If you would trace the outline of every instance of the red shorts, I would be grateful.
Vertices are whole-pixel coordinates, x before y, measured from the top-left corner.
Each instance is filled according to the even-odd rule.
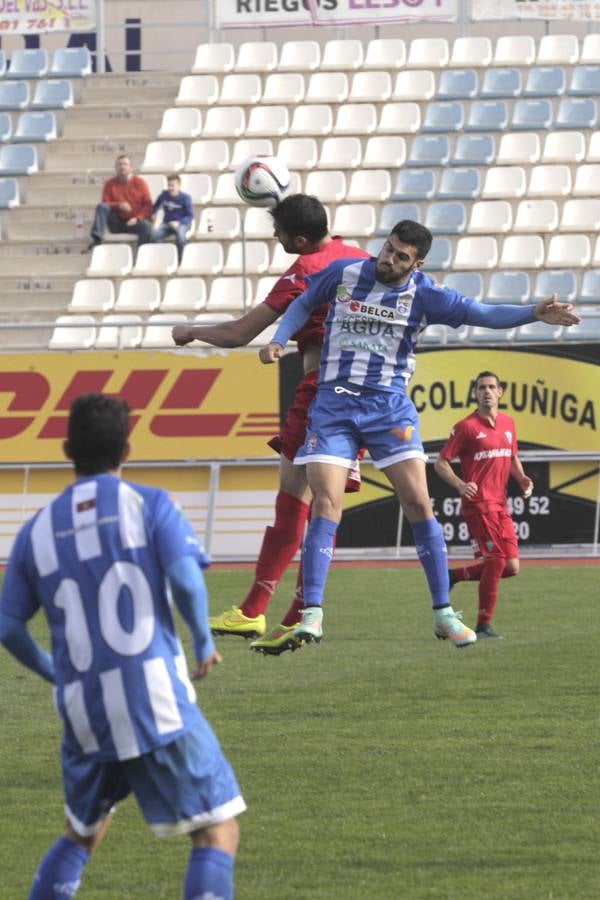
[[[315,370],[303,376],[298,384],[293,401],[287,412],[285,421],[282,431],[267,442],[270,447],[292,462],[300,447],[304,444],[308,419],[308,409],[317,392],[319,372]],[[360,490],[361,482],[360,470],[357,463],[349,472],[346,488],[346,492],[355,492]],[[363,448],[359,454],[358,459],[361,459],[365,452]]]
[[[491,557],[513,559],[519,559],[518,544],[513,521],[507,509],[477,513],[463,513],[474,548],[476,557]]]

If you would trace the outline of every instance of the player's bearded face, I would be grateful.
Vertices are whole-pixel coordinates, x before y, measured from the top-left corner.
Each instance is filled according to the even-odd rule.
[[[386,240],[377,258],[376,267],[377,280],[385,284],[400,284],[405,281],[420,263],[417,249],[413,246],[400,241],[395,235],[391,234]]]

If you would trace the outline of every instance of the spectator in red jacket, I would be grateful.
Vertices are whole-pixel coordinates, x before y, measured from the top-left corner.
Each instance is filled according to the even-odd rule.
[[[137,235],[139,245],[149,242],[152,229],[150,220],[152,209],[152,199],[148,185],[144,179],[134,173],[131,160],[125,153],[117,157],[115,164],[115,176],[104,183],[102,201],[96,207],[94,220],[90,234],[92,241],[87,250],[102,242],[105,230],[115,234],[127,233]]]

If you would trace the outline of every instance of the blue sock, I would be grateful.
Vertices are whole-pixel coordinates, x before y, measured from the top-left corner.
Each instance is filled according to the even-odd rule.
[[[224,851],[209,847],[194,848],[191,853],[184,886],[184,900],[202,900],[207,897],[213,900],[233,900],[233,874],[234,856]]]
[[[432,604],[434,609],[450,606],[447,550],[441,527],[435,517],[425,521],[412,523],[412,528],[418,555],[426,575],[432,599]]]
[[[329,569],[333,556],[337,523],[323,518],[313,518],[309,524],[302,552],[303,558],[303,576],[304,606],[321,606]]]
[[[83,869],[89,858],[90,854],[82,847],[62,835],[49,850],[40,865],[36,873],[29,896],[29,900],[64,900],[75,896],[80,884]]]

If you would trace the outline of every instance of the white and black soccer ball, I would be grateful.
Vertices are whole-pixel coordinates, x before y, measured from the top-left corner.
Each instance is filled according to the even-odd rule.
[[[244,160],[237,169],[235,173],[235,185],[237,192],[243,201],[253,206],[262,207],[272,207],[282,200],[285,193],[288,189],[290,180],[289,172],[284,162],[274,156],[258,155]]]

